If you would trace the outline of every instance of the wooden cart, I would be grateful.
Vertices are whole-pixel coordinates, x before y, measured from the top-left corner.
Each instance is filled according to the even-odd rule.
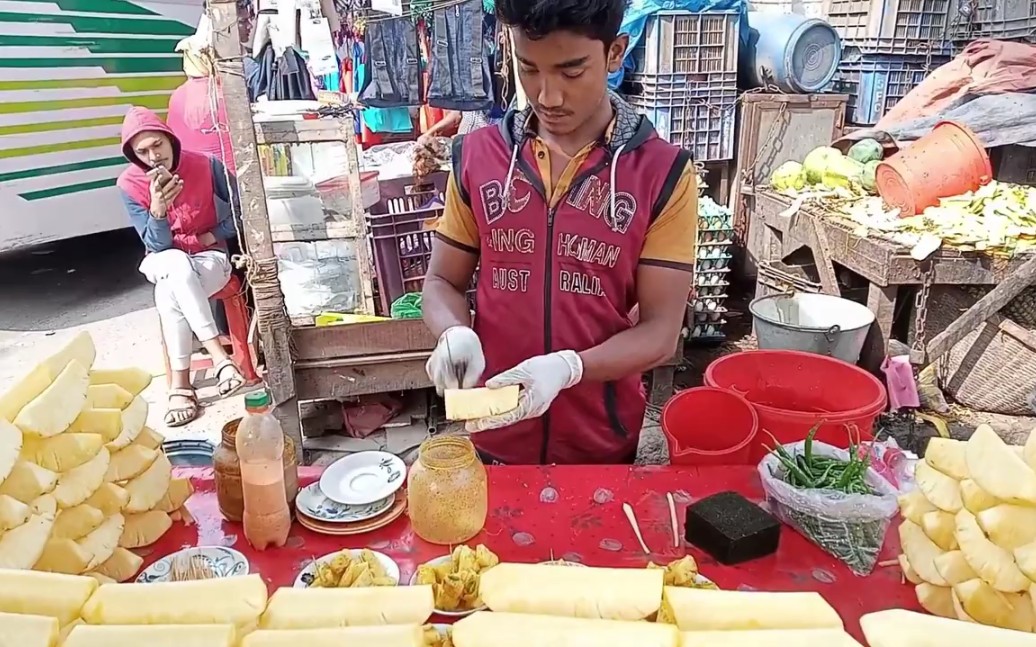
[[[256,314],[265,360],[265,379],[275,403],[274,412],[285,432],[299,446],[304,448],[299,401],[349,398],[372,393],[391,392],[431,386],[423,367],[435,342],[421,321],[389,321],[317,328],[310,319],[289,319],[279,281],[274,243],[325,240],[352,240],[355,246],[360,282],[359,313],[374,314],[373,282],[365,216],[360,195],[359,162],[352,115],[311,120],[254,122],[245,85],[237,25],[238,13],[236,0],[210,0],[214,42],[236,161],[242,211],[241,217],[242,235],[247,251],[246,271],[255,297]],[[351,211],[336,221],[317,226],[270,226],[258,150],[258,145],[315,143],[340,142],[346,144]]]
[[[942,250],[923,262],[912,259],[909,249],[884,240],[855,235],[850,227],[809,208],[792,209],[792,199],[767,190],[756,190],[752,226],[758,228],[751,253],[757,261],[777,264],[804,247],[811,252],[823,293],[840,296],[839,272],[844,269],[862,277],[868,282],[866,303],[877,318],[861,357],[861,364],[872,371],[879,369],[892,335],[893,319],[898,312],[904,288],[911,289],[922,318],[927,307],[937,308],[939,304],[927,302],[927,294],[932,286],[940,285],[997,287],[931,340],[914,339],[913,361],[919,364],[931,362],[944,354],[968,333],[997,312],[1036,278],[1036,255],[995,261],[985,255]]]

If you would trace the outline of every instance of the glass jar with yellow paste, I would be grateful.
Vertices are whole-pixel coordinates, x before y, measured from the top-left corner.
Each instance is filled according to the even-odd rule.
[[[425,441],[420,448],[418,459],[408,473],[408,508],[413,530],[418,536],[428,542],[443,545],[460,544],[477,535],[485,525],[488,507],[488,494],[486,470],[470,440],[456,437],[444,437]]]

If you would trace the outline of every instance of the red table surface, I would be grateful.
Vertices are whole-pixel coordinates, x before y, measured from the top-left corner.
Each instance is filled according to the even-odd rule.
[[[505,561],[540,562],[552,556],[602,567],[644,567],[649,560],[662,564],[691,553],[698,562],[701,573],[724,589],[819,592],[840,613],[849,632],[860,639],[859,618],[865,613],[892,608],[920,609],[912,585],[903,583],[899,566],[878,566],[869,577],[860,577],[787,526],[782,529],[779,550],[774,555],[733,567],[723,566],[696,548],[683,545],[684,508],[690,502],[721,491],[736,491],[758,503],[764,498],[755,468],[738,466],[694,467],[561,466],[489,467],[489,515],[484,530],[468,543],[472,546],[483,543]],[[231,546],[248,556],[252,571],[261,573],[272,589],[290,585],[309,560],[345,548],[369,548],[386,553],[400,565],[402,582],[406,582],[419,564],[447,553],[449,548],[426,543],[414,534],[406,515],[382,529],[358,536],[334,537],[314,533],[295,523],[286,547],[258,553],[246,543],[240,524],[225,521],[218,510],[211,468],[178,468],[179,477],[190,477],[197,491],[186,504],[197,523],[190,527],[177,522],[159,543],[141,551],[146,565],[181,548],[208,545]],[[624,502],[632,503],[651,556],[642,552],[621,507]],[[666,492],[674,493],[682,547],[674,548]],[[880,561],[894,560],[899,552],[899,539],[892,524]],[[304,485],[318,479],[320,468],[301,468],[299,481]],[[449,618],[435,617],[435,622],[450,622]]]

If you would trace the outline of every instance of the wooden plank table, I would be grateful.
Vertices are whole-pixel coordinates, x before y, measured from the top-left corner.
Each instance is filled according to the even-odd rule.
[[[912,585],[904,583],[898,567],[880,565],[867,577],[854,576],[847,567],[786,526],[782,531],[779,550],[774,555],[735,567],[722,566],[700,551],[685,544],[673,545],[666,494],[672,492],[677,503],[678,520],[682,528],[685,506],[693,500],[723,491],[736,491],[757,502],[764,497],[755,466],[670,467],[582,466],[489,467],[489,516],[484,530],[467,544],[474,546],[482,542],[506,561],[537,563],[555,557],[595,566],[642,568],[650,561],[663,564],[690,554],[697,560],[702,573],[724,589],[820,592],[841,615],[848,631],[859,638],[859,616],[892,607],[919,610]],[[185,546],[219,545],[233,547],[248,556],[252,571],[261,573],[271,588],[291,586],[298,573],[311,559],[345,548],[370,548],[386,553],[400,565],[401,581],[407,582],[419,564],[449,552],[449,547],[431,545],[415,536],[406,514],[383,529],[353,537],[328,537],[294,525],[286,547],[257,553],[248,546],[240,525],[223,520],[219,512],[210,468],[177,469],[178,475],[191,477],[197,491],[186,504],[197,523],[189,528],[177,522],[159,543],[145,550],[145,565]],[[624,501],[633,505],[650,555],[642,553],[622,510]],[[893,523],[879,562],[894,560],[901,550]],[[299,481],[304,485],[317,480],[320,468],[301,468]],[[450,622],[454,619],[435,616],[434,622]]]
[[[793,202],[791,198],[766,190],[757,192],[752,225],[764,229],[756,249],[750,250],[761,261],[776,262],[803,248],[808,248],[813,255],[824,293],[840,296],[836,267],[841,266],[865,278],[869,283],[867,305],[876,316],[876,321],[863,352],[860,364],[873,371],[877,370],[885,356],[901,287],[923,284],[925,270],[930,271],[930,285],[981,286],[997,285],[1021,268],[1032,255],[1020,256],[1010,259],[994,259],[981,253],[941,250],[922,264],[910,257],[910,248],[881,239],[855,235],[851,224],[830,218],[810,207],[804,207],[793,213],[787,213]]]

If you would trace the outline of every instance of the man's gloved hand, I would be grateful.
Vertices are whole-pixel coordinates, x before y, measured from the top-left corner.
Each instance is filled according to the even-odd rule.
[[[518,407],[512,411],[496,416],[469,421],[466,425],[467,432],[478,432],[505,427],[524,420],[540,417],[545,413],[561,391],[579,383],[583,375],[583,366],[580,356],[574,351],[567,350],[531,358],[508,370],[488,380],[485,386],[489,388],[499,388],[512,385],[520,385],[521,389]]]
[[[454,326],[444,331],[440,337],[435,348],[426,365],[426,370],[439,395],[443,394],[444,389],[471,388],[477,384],[485,368],[485,360],[481,342],[477,335],[471,328],[464,326]]]

